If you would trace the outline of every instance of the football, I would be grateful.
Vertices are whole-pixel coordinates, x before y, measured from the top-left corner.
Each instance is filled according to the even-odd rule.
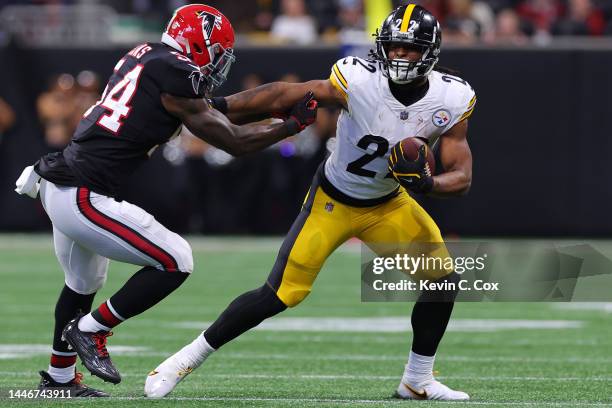
[[[409,137],[401,141],[403,156],[408,160],[413,161],[417,160],[420,147],[426,143],[423,140],[415,137]],[[432,151],[428,146],[427,151],[427,164],[430,175],[435,175],[435,158]]]

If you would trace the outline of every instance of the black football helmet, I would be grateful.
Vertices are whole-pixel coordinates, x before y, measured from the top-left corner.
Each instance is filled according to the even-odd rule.
[[[420,77],[428,75],[438,61],[441,43],[441,30],[438,20],[431,13],[421,6],[413,4],[398,6],[386,19],[374,35],[376,39],[376,50],[371,50],[370,57],[383,63],[383,71],[393,82],[401,84],[410,82]],[[397,43],[406,44],[422,53],[421,59],[417,61],[411,61],[404,59],[388,59],[388,48],[391,43]]]

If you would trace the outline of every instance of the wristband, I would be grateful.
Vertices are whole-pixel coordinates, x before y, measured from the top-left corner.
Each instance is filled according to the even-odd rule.
[[[434,181],[433,177],[429,176],[430,177],[424,177],[424,178],[419,189],[418,190],[419,193],[423,193],[424,194],[428,193],[432,190],[434,185]]]
[[[226,114],[228,110],[228,108],[227,101],[225,97],[220,96],[218,97],[213,97],[210,99],[211,105],[212,103],[213,108],[219,111],[224,114]]]

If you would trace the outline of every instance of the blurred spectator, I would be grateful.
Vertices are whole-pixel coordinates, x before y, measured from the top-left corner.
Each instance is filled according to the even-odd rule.
[[[254,18],[254,22],[256,29],[263,31],[268,31],[271,29],[274,18],[274,4],[273,0],[257,0],[258,11]],[[233,27],[236,29],[241,29],[238,27]]]
[[[563,18],[555,23],[552,30],[554,35],[589,35],[598,36],[603,34],[606,23],[603,12],[594,6],[591,0],[569,0],[567,13]]]
[[[496,27],[494,35],[491,37],[487,37],[487,42],[494,42],[498,44],[523,45],[528,42],[528,38],[521,28],[521,20],[517,13],[512,9],[504,9],[499,12],[496,19]]]
[[[297,83],[301,81],[301,79],[298,74],[290,72],[289,72],[280,77],[279,80],[280,82]]]
[[[365,19],[364,21],[362,2],[359,0],[340,0],[338,14],[340,25],[340,30],[337,36],[342,44],[358,43],[368,38],[365,31]]]
[[[440,24],[445,24],[445,19],[448,13],[448,0],[421,0],[416,2],[429,11],[439,20]]]
[[[206,151],[210,146],[205,142],[201,139],[192,134],[184,125],[180,132],[179,137],[180,141],[180,145],[183,150],[188,157],[202,159]]]
[[[562,5],[559,0],[525,0],[519,4],[517,9],[519,16],[520,16],[532,25],[532,31],[534,31],[536,36],[544,37],[550,34],[552,26],[557,18],[562,14]]]
[[[81,71],[76,78],[69,74],[65,73],[58,76],[52,81],[49,89],[38,97],[37,106],[39,119],[44,129],[45,140],[48,146],[55,149],[61,149],[68,144],[84,112],[97,102],[100,96],[100,82],[96,74],[90,71]]]
[[[69,74],[60,74],[52,83],[49,89],[38,97],[37,104],[38,116],[44,128],[45,141],[51,148],[60,149],[67,145],[73,133],[73,116],[76,106],[76,91],[75,80],[73,76]]]
[[[315,22],[306,12],[304,0],[282,0],[281,7],[282,14],[276,17],[273,22],[271,29],[271,33],[272,37],[283,41],[293,42],[299,44],[309,44],[314,43],[317,39],[317,32]]]
[[[14,125],[15,121],[15,113],[11,106],[7,103],[4,99],[0,98],[0,143],[2,140],[2,135],[7,131]]]
[[[446,28],[445,33],[446,39],[453,42],[470,44],[476,42],[483,34],[493,32],[495,17],[491,9],[486,3],[480,2],[474,2],[471,0],[449,0],[448,5],[449,11],[445,21]]]
[[[100,97],[101,90],[100,89],[100,82],[98,76],[91,71],[82,71],[76,76],[77,89],[75,96],[74,110],[72,114],[71,125],[71,129],[76,129],[77,126],[82,117],[84,112],[97,102]]]
[[[487,4],[489,5],[496,15],[500,12],[505,10],[508,9],[516,9],[516,6],[523,0],[487,0]]]
[[[255,88],[263,84],[263,80],[260,75],[254,73],[250,73],[250,74],[245,75],[243,79],[242,80],[242,90],[246,90]]]
[[[338,20],[339,14],[337,1],[323,0],[307,0],[308,9],[315,21],[318,28],[318,32],[323,35],[334,34],[338,25]],[[361,3],[361,0],[354,0],[354,2]]]

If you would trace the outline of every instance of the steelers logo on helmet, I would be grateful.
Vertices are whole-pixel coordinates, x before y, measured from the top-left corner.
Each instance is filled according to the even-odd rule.
[[[439,23],[435,17],[423,7],[413,4],[408,4],[397,8],[386,18],[381,27],[374,35],[376,39],[376,50],[370,51],[370,57],[380,62],[384,68],[383,72],[395,83],[403,84],[428,75],[433,69],[438,60],[441,42],[441,31]],[[388,55],[388,49],[391,44],[400,44],[420,52],[422,56],[417,60],[411,60],[398,58],[390,59]]]

